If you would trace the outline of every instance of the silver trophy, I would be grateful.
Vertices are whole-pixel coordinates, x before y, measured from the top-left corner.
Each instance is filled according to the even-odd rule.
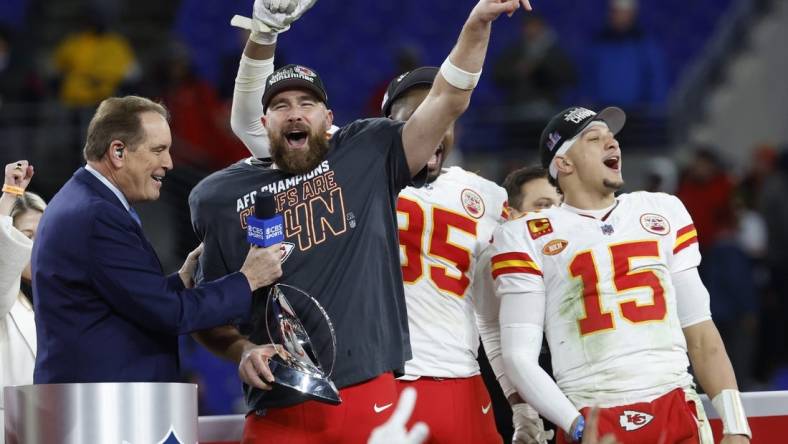
[[[276,354],[271,358],[268,364],[274,378],[273,384],[298,392],[310,399],[334,405],[341,404],[341,399],[338,390],[330,378],[333,371],[336,358],[336,340],[334,328],[327,313],[317,300],[302,290],[292,286],[280,283],[271,287],[266,303],[266,329],[271,344],[281,344],[285,352]],[[308,299],[319,311],[328,328],[331,341],[331,365],[326,373],[320,362],[307,332],[292,306],[283,293],[282,288],[290,289]]]

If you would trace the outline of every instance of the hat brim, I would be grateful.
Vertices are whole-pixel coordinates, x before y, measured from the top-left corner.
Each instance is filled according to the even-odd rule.
[[[263,112],[266,112],[271,101],[276,95],[283,91],[300,89],[309,91],[315,95],[320,101],[327,104],[327,98],[324,91],[320,87],[313,83],[303,79],[297,78],[292,78],[278,82],[271,86],[264,94]]]
[[[621,108],[615,107],[606,107],[597,114],[592,121],[601,121],[605,122],[610,130],[614,135],[620,132],[624,126],[626,121],[626,114]]]
[[[417,68],[409,72],[400,82],[394,90],[390,93],[382,107],[383,116],[386,117],[391,113],[391,108],[394,102],[409,90],[417,86],[422,86],[431,87],[435,80],[439,69],[436,67],[427,66]]]

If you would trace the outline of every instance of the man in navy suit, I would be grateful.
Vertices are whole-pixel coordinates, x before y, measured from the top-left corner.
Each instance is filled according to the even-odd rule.
[[[38,340],[38,350],[34,376],[34,383],[177,381],[179,374],[177,335],[237,322],[250,313],[252,291],[274,282],[281,274],[281,247],[251,248],[240,271],[194,288],[191,278],[200,248],[192,253],[179,273],[165,276],[155,252],[143,233],[141,222],[131,204],[158,199],[163,179],[173,167],[170,155],[171,136],[165,107],[144,98],[130,96],[103,100],[90,122],[84,153],[87,165],[79,169],[54,197],[40,223],[32,258],[34,298]]]

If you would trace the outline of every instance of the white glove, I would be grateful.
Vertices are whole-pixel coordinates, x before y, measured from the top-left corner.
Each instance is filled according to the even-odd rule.
[[[316,0],[255,0],[253,8],[253,19],[265,25],[273,32],[280,33],[286,31],[292,23],[302,16],[305,12],[313,6]]]
[[[513,444],[547,444],[547,441],[554,437],[554,430],[545,431],[543,422],[536,410],[526,403],[519,403],[512,406],[513,416],[512,420],[514,428],[513,440]]]
[[[369,438],[367,444],[422,444],[428,436],[429,432],[427,425],[421,422],[415,424],[409,432],[405,428],[415,406],[416,400],[416,390],[408,386],[401,394],[395,410],[390,418],[382,425],[375,428]]]
[[[274,13],[281,13],[290,14],[294,11],[296,6],[297,6],[298,0],[262,0],[262,6],[268,10]],[[258,10],[258,3],[256,0],[254,6],[255,14]]]

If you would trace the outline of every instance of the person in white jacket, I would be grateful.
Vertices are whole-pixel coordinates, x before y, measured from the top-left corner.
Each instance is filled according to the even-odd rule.
[[[36,228],[45,206],[44,202],[39,196],[25,191],[34,173],[33,167],[23,160],[6,165],[5,170],[3,191],[0,197],[0,431],[4,429],[4,404],[2,387],[32,384],[36,349],[36,331],[32,305],[20,289],[23,281],[29,283],[31,279],[30,259]],[[4,443],[4,433],[0,433],[0,443]]]

